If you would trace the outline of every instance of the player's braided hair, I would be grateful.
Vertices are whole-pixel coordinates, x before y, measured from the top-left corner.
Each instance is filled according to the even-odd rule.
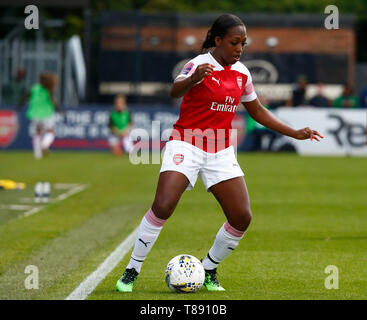
[[[240,25],[244,25],[244,24],[240,18],[234,15],[230,14],[223,14],[216,19],[213,24],[209,30],[203,43],[202,46],[201,52],[203,53],[209,50],[206,50],[217,45],[215,43],[215,39],[218,35],[220,37],[224,37],[228,30],[229,29],[236,26]]]

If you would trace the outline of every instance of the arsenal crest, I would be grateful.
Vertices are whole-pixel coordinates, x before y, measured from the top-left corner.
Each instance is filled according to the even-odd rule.
[[[0,110],[0,147],[4,148],[8,146],[12,143],[16,136],[18,131],[18,120],[16,112],[9,110]]]
[[[174,163],[177,165],[178,165],[183,162],[184,158],[184,155],[182,154],[175,154],[173,158]]]
[[[237,76],[237,83],[239,88],[241,89],[242,87],[242,77],[241,76]]]

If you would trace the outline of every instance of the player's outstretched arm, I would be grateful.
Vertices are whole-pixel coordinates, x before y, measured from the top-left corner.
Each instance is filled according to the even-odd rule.
[[[172,86],[171,90],[171,94],[170,92],[172,98],[179,98],[183,96],[197,83],[201,81],[204,77],[209,76],[210,76],[215,66],[214,66],[210,64],[206,63],[198,66],[195,71],[192,75],[182,80],[175,81]]]
[[[285,135],[292,137],[296,139],[302,140],[310,138],[311,142],[314,139],[320,142],[319,138],[324,138],[317,130],[313,130],[308,127],[296,130],[287,125],[276,117],[274,115],[272,112],[263,107],[259,100],[255,98],[255,100],[248,102],[243,103],[249,114],[253,119],[266,127],[270,129],[278,132]]]

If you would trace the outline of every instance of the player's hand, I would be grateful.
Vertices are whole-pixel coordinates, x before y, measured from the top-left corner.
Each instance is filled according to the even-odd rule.
[[[310,139],[312,142],[315,138],[316,141],[320,141],[319,138],[324,138],[318,131],[310,129],[309,127],[305,127],[307,128],[300,129],[296,131],[295,139],[301,140]]]
[[[198,66],[195,71],[191,76],[191,80],[196,83],[201,81],[204,77],[209,76],[211,75],[213,70],[215,67],[215,66],[208,63],[206,63]]]

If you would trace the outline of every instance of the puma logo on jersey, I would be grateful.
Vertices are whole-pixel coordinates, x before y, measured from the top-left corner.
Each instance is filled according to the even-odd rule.
[[[212,80],[216,81],[220,87],[220,79],[215,79],[217,78],[212,77]]]
[[[145,245],[146,248],[147,246],[150,242],[144,242],[141,238],[137,239]]]

